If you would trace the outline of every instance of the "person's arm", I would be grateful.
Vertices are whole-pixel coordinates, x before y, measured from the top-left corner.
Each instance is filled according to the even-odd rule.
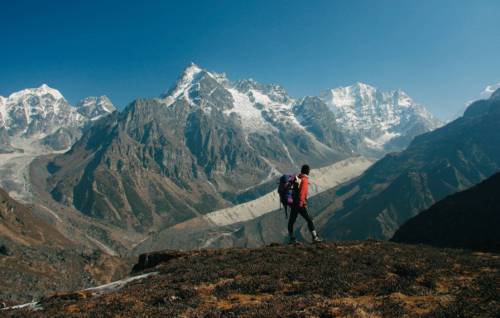
[[[308,193],[308,179],[307,177],[303,177],[300,184],[299,199],[299,204],[298,204],[301,208],[306,206],[306,202]]]

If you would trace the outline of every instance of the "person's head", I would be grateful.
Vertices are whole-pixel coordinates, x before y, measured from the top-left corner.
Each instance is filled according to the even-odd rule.
[[[301,169],[301,173],[307,175],[309,175],[310,169],[309,165],[305,164],[304,164]]]

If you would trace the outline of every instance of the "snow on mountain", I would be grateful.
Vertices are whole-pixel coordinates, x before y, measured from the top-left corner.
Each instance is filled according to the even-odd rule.
[[[273,128],[263,117],[261,111],[257,108],[248,95],[240,92],[234,88],[227,88],[228,92],[230,93],[234,103],[232,108],[225,111],[227,115],[233,114],[237,114],[240,116],[242,125],[245,130],[250,132],[255,131],[260,131]]]
[[[2,96],[0,96],[0,127],[4,127],[5,123],[4,122],[4,118],[5,118],[7,114],[6,115],[5,108],[6,98]]]
[[[2,115],[3,125],[7,130],[10,135],[21,135],[28,137],[38,135],[46,135],[52,132],[60,126],[64,126],[70,123],[82,123],[85,119],[73,109],[64,98],[60,92],[44,84],[37,88],[26,89],[13,93],[0,104],[0,114]]]
[[[192,62],[184,71],[175,84],[171,89],[161,96],[168,107],[179,101],[185,101],[188,105],[201,108],[206,113],[211,113],[214,108],[220,108],[227,116],[232,113],[236,113],[241,117],[243,128],[247,131],[251,131],[268,127],[267,123],[263,119],[260,113],[259,109],[255,108],[253,103],[247,95],[238,91],[227,79],[224,74],[220,74],[207,71]],[[217,90],[222,91],[223,102],[217,103],[217,98],[215,94]],[[209,86],[208,91],[205,91],[203,86]]]
[[[274,84],[265,85],[250,79],[233,82],[229,81],[225,75],[207,71],[192,62],[185,70],[174,86],[161,96],[167,106],[172,106],[177,100],[183,100],[192,106],[201,107],[205,112],[209,112],[214,108],[223,106],[223,112],[227,115],[233,114],[239,116],[243,127],[247,133],[259,131],[276,132],[275,124],[279,122],[293,125],[297,128],[304,129],[296,119],[292,110],[295,100],[288,96],[283,88]],[[216,105],[207,101],[218,89],[230,98],[227,104],[223,103]],[[200,85],[205,85],[208,79],[216,83],[209,92],[200,97]]]
[[[297,120],[294,115],[293,110],[294,100],[288,96],[284,89],[277,85],[272,84],[268,85],[264,85],[251,80],[241,80],[234,83],[225,83],[234,100],[234,107],[226,111],[227,114],[236,114],[240,116],[242,124],[251,132],[266,130],[271,133],[275,132],[279,129],[279,125],[286,125],[305,131],[305,129]]]
[[[309,139],[320,148],[326,147],[324,142],[319,142],[325,132],[312,131],[310,127],[317,128],[319,126],[304,121],[304,115],[310,112],[309,108],[305,114],[300,106],[305,99],[296,100],[290,97],[282,87],[272,84],[262,84],[250,79],[241,80],[234,82],[229,81],[224,74],[210,72],[193,63],[187,67],[174,86],[161,96],[166,105],[170,106],[180,101],[209,113],[216,107],[229,116],[233,115],[240,118],[242,127],[246,133],[275,134],[285,127],[307,134]],[[351,86],[337,88],[321,93],[320,99],[334,115],[335,122],[330,125],[341,130],[346,137],[352,151],[366,155],[380,156],[389,151],[397,151],[405,148],[415,136],[437,128],[441,123],[421,105],[415,102],[402,90],[385,92],[364,83],[357,83]],[[316,116],[316,120],[326,120]],[[322,123],[323,130],[326,123]],[[329,121],[332,116],[327,116]]]
[[[366,84],[359,82],[351,86],[335,88],[324,92],[320,96],[334,114],[341,129],[351,136],[358,138],[360,148],[367,147],[376,150],[384,150],[389,143],[399,138],[411,139],[416,135],[437,128],[441,123],[421,105],[417,104],[404,92],[400,90],[385,92]]]
[[[189,93],[191,89],[195,83],[195,78],[203,71],[200,67],[193,63],[191,63],[184,71],[173,87],[163,94],[161,97],[164,98],[165,102],[168,106],[172,105],[176,100],[180,98],[184,98],[185,100],[190,101]],[[211,73],[205,72],[209,75]]]
[[[287,95],[286,91],[281,86],[274,84],[261,84],[251,79],[247,80],[241,80],[234,83],[234,89],[240,93],[246,95],[253,108],[260,110],[261,114],[269,116],[266,120],[271,122],[276,121],[286,124],[292,125],[300,129],[304,129],[295,116],[293,112],[293,107],[296,101]]]
[[[92,121],[113,111],[114,107],[106,97],[88,98],[79,104],[78,108],[71,106],[59,91],[44,84],[39,87],[25,89],[13,93],[6,98],[0,96],[0,186],[8,191],[11,195],[20,200],[28,200],[31,196],[31,187],[29,181],[29,166],[32,160],[40,155],[66,150],[77,140]]]
[[[496,84],[487,85],[483,91],[479,94],[479,98],[474,99],[470,100],[453,114],[448,119],[447,117],[446,123],[448,123],[463,116],[468,107],[476,101],[482,99],[489,99],[490,97],[497,98],[500,94],[499,89],[500,91],[500,83],[496,83]]]
[[[281,86],[274,84],[262,84],[250,79],[231,81],[223,74],[208,71],[192,63],[187,67],[174,85],[165,93],[160,96],[160,100],[168,107],[179,107],[189,109],[188,112],[202,110],[209,122],[222,118],[231,121],[243,131],[246,144],[261,155],[263,159],[272,167],[290,168],[298,162],[306,160],[311,160],[318,164],[323,164],[345,158],[346,154],[350,154],[346,147],[332,143],[325,143],[319,140],[318,136],[300,122],[294,112],[297,101],[290,97]],[[188,126],[188,130],[196,131],[196,124]]]
[[[79,103],[77,108],[71,106],[59,91],[44,84],[39,87],[26,89],[12,93],[8,98],[0,97],[0,108],[1,124],[7,131],[10,136],[17,136],[25,138],[41,139],[65,127],[80,128],[84,127],[87,123],[113,111],[114,107],[107,97],[90,97],[85,99]]]
[[[487,85],[483,92],[480,94],[480,98],[483,99],[487,99],[491,97],[495,92],[498,93],[498,89],[500,89],[500,83],[496,83],[496,84]]]
[[[107,96],[102,96],[98,97],[88,97],[82,100],[76,104],[77,111],[79,113],[92,121],[94,121],[98,119],[115,111],[116,109]]]

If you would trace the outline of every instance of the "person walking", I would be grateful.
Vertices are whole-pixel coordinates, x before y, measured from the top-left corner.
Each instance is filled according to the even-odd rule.
[[[297,181],[294,186],[297,188],[293,190],[294,196],[288,223],[289,244],[293,244],[297,242],[294,233],[294,225],[298,215],[299,214],[307,221],[308,228],[311,233],[313,242],[316,243],[322,242],[315,229],[313,221],[308,212],[307,207],[308,192],[310,167],[305,163],[301,168],[301,173],[297,177]]]

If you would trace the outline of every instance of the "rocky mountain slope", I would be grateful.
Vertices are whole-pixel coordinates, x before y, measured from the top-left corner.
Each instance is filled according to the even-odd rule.
[[[7,193],[0,189],[0,287],[0,300],[5,302],[26,301],[40,297],[46,293],[77,288],[105,283],[124,275],[128,264],[127,259],[120,259],[95,250],[85,248],[76,242],[71,241],[68,237],[60,233],[51,220],[39,215],[30,207],[23,205],[9,197]]]
[[[137,276],[100,287],[44,297],[39,301],[3,311],[4,317],[52,317],[56,316],[75,317],[121,316],[132,317],[325,317],[496,317],[500,309],[500,295],[496,283],[499,278],[500,259],[498,255],[380,242],[369,241],[311,246],[288,246],[276,245],[255,249],[204,250],[189,252],[164,251],[143,255],[134,269]]]
[[[50,181],[53,198],[69,206],[73,205],[85,214],[125,228],[142,231],[169,226],[207,212],[232,205],[231,200],[238,194],[274,181],[282,171],[296,170],[305,160],[315,166],[325,166],[353,155],[340,134],[335,132],[335,123],[312,129],[300,123],[294,115],[294,103],[279,86],[259,84],[252,80],[231,82],[223,75],[209,72],[193,64],[186,69],[175,85],[159,98],[135,101],[123,111],[110,116],[97,123],[66,153],[55,158],[48,167],[52,174]],[[320,139],[318,133],[324,134]]]
[[[376,163],[357,180],[347,185],[323,194],[328,202],[318,213],[318,223],[326,238],[339,239],[390,238],[401,224],[450,194],[469,188],[500,170],[500,133],[498,129],[500,122],[500,89],[487,100],[481,100],[472,104],[462,117],[432,132],[416,137],[405,151],[388,155]]]
[[[421,105],[413,101],[404,91],[400,90],[385,92],[364,83],[357,83],[351,86],[335,88],[322,93],[321,98],[335,116],[336,122],[348,138],[352,147],[355,152],[367,155],[381,155],[391,151],[398,151],[404,149],[416,136],[435,129],[441,125],[440,121],[431,114]]]
[[[500,173],[497,173],[479,184],[467,190],[452,195],[436,203],[430,208],[407,221],[397,230],[392,240],[396,242],[402,242],[414,244],[419,243],[442,247],[465,248],[477,250],[500,252],[500,235],[498,231],[498,224],[500,224]]]

